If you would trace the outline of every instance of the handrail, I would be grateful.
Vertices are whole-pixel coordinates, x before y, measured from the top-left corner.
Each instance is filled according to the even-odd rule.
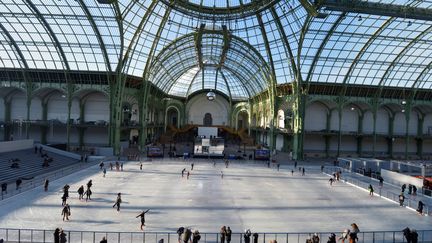
[[[183,242],[177,233],[169,232],[115,232],[93,231],[65,231],[67,242],[80,243],[78,242],[91,243],[98,243],[104,236],[109,243],[116,242],[121,243],[125,242],[136,243],[158,243],[162,238],[165,242],[172,243]],[[25,243],[44,243],[53,242],[53,236],[54,230],[24,229],[0,228],[0,239],[4,239],[6,243],[18,242]],[[315,232],[288,232],[284,233],[278,232],[274,233],[266,232],[257,232],[258,236],[256,243],[266,243],[271,240],[275,240],[279,243],[302,243],[312,236]],[[368,243],[372,242],[376,243],[405,242],[405,239],[401,230],[397,231],[384,231],[358,232],[358,243]],[[219,243],[220,237],[220,233],[200,233],[201,237],[200,243]],[[429,242],[432,238],[432,230],[417,230],[418,236],[418,242]],[[244,233],[232,233],[231,238],[231,243],[244,243]],[[339,236],[339,232],[316,232],[319,237],[322,242],[326,242],[329,235],[333,233]],[[251,235],[251,243],[254,237]]]

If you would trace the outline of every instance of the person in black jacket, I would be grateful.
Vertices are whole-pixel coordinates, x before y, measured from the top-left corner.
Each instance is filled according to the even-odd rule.
[[[99,242],[102,243],[107,243],[107,241],[106,237],[103,237],[101,241]]]
[[[403,234],[407,241],[407,243],[412,243],[411,236],[411,231],[407,226],[406,228],[402,230]]]
[[[91,200],[92,190],[91,192],[90,188],[87,188],[86,192],[85,190],[86,198],[86,202],[89,200]]]
[[[83,199],[84,191],[84,187],[82,184],[77,191],[79,195],[79,200],[82,200]]]
[[[192,243],[198,243],[201,238],[200,234],[198,230],[195,230],[192,236]]]
[[[56,228],[53,234],[54,239],[54,243],[59,243],[60,241],[60,229],[58,228]]]
[[[258,233],[254,233],[253,236],[253,243],[258,243],[258,237],[259,237]]]
[[[121,197],[121,193],[118,193],[116,201],[114,205],[113,204],[113,209],[116,205],[117,207],[117,211],[120,211],[120,205],[122,202]]]
[[[145,215],[149,210],[148,208],[146,211],[142,211],[142,213],[137,216],[136,217],[136,218],[140,217],[141,221],[141,224],[140,229],[143,230],[143,226],[145,226]]]
[[[231,238],[232,232],[230,228],[231,227],[227,227],[226,232],[226,239],[227,243],[230,243],[231,242]]]
[[[411,229],[411,230],[410,234],[412,243],[418,243],[418,234],[415,229]]]
[[[65,204],[62,211],[61,215],[63,216],[63,221],[64,221],[66,217],[66,220],[69,220],[69,216],[71,215],[70,206],[67,204]]]
[[[243,236],[244,238],[244,242],[246,243],[250,243],[251,232],[250,229],[247,229],[245,232],[244,236]]]
[[[421,201],[419,201],[418,204],[417,212],[421,215],[423,215],[423,211],[424,203]]]
[[[66,243],[67,242],[66,235],[62,229],[60,232],[60,243]]]
[[[87,188],[90,189],[91,188],[93,184],[92,185],[92,180],[89,180],[88,184],[87,182]]]

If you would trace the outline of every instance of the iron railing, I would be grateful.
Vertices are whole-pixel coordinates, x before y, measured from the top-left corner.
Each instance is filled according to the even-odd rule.
[[[159,243],[162,238],[164,243],[179,243],[179,237],[177,233],[159,232],[112,232],[90,231],[65,231],[67,242],[76,243],[98,243],[104,236],[109,243]],[[6,243],[46,243],[53,242],[53,230],[19,229],[8,229],[0,228],[0,239],[4,239]],[[358,233],[358,243],[387,243],[406,242],[402,231],[375,231],[373,232],[362,232]],[[302,233],[258,233],[257,241],[255,242],[253,236],[251,236],[251,242],[257,243],[266,243],[271,240],[275,240],[279,243],[304,243],[313,233],[300,232]],[[201,239],[198,243],[220,243],[220,234],[216,233],[201,233]],[[424,243],[432,241],[432,230],[418,230],[418,242]],[[231,243],[244,243],[244,234],[240,233],[232,233]],[[317,233],[321,240],[320,242],[327,242],[329,235],[333,232],[322,232]],[[335,232],[338,238],[339,233]]]

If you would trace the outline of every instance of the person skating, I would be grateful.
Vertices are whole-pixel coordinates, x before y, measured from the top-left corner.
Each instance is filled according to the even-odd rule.
[[[65,194],[63,194],[62,198],[61,196],[62,202],[62,206],[66,205],[67,204],[66,200],[67,202],[67,198]]]
[[[345,243],[345,239],[346,241],[349,237],[350,231],[349,229],[345,229],[341,235],[338,239],[339,240],[343,243]]]
[[[226,226],[222,226],[220,232],[220,243],[225,243],[226,236],[227,232],[226,230]]]
[[[77,191],[79,195],[79,200],[82,200],[84,195],[84,187],[82,184]]]
[[[194,163],[191,163],[191,171],[192,171],[194,167]]]
[[[401,186],[401,190],[403,194],[406,188],[406,184],[404,184]]]
[[[70,187],[67,183],[63,188],[64,195],[67,199],[69,196],[69,189]]]
[[[419,215],[423,215],[423,208],[425,204],[421,201],[420,202],[419,200],[418,205],[417,211]]]
[[[104,165],[104,163],[102,161],[99,165],[101,171],[103,169]]]
[[[93,185],[92,180],[88,180],[90,181],[87,183],[87,187],[89,190],[92,186]]]
[[[224,175],[222,170],[221,173],[221,179],[223,179]]]
[[[195,230],[192,235],[192,243],[198,243],[201,238],[200,234],[198,230]]]
[[[22,181],[19,177],[16,181],[16,190],[19,190],[20,188],[20,184],[21,186]]]
[[[405,197],[403,193],[402,192],[399,196],[399,201],[400,207],[403,207],[404,205],[403,206],[405,198]]]
[[[302,171],[302,176],[306,175],[305,174],[305,168],[303,166]]]
[[[277,166],[277,171],[281,170],[280,169],[280,163],[278,163]]]
[[[115,204],[114,203],[113,208],[117,206],[117,211],[120,211],[120,206],[122,202],[121,195],[121,193],[119,193],[118,192],[117,197]]]
[[[297,160],[294,164],[294,168],[297,168]]]
[[[243,239],[244,237],[244,242],[246,243],[250,243],[251,232],[250,229],[247,229],[244,234]]]
[[[140,217],[141,223],[140,229],[143,230],[143,226],[145,226],[145,215],[149,210],[148,208],[146,211],[142,211],[142,213],[137,216],[136,217],[136,218]]]
[[[417,191],[417,188],[414,184],[413,186],[413,191],[412,195],[415,196],[418,194],[416,193]]]
[[[190,173],[190,171],[187,171],[187,179],[189,179]]]
[[[63,218],[63,220],[64,222],[66,217],[66,220],[69,220],[69,216],[71,215],[70,206],[67,204],[65,204],[62,210],[61,216],[62,214]]]
[[[114,163],[110,162],[110,169],[112,172],[113,168],[113,164]]]
[[[379,179],[379,187],[382,188],[383,186],[383,181],[384,181],[383,177],[380,176]]]
[[[103,177],[107,176],[106,175],[106,168],[103,168]]]
[[[291,171],[292,177],[294,173],[294,170]]]
[[[329,180],[330,185],[332,186],[332,185],[334,181],[333,177],[332,179],[331,177]]]
[[[89,200],[91,200],[91,196],[92,192],[90,188],[86,188],[88,189],[85,191],[86,198],[86,202]]]
[[[185,171],[186,173],[186,169],[184,168],[181,173],[182,175],[182,179],[184,176]]]
[[[314,243],[319,243],[320,241],[320,239],[317,233],[314,233],[312,237],[311,238],[311,242]]]
[[[181,237],[184,232],[185,228],[183,227],[179,227],[177,231],[178,237],[178,243],[181,243]]]
[[[374,194],[374,190],[372,185],[370,184],[368,188],[369,192],[369,195],[372,197]]]
[[[123,161],[120,165],[121,171],[123,171]]]
[[[231,238],[232,232],[229,226],[228,226],[226,230],[226,242],[229,243],[231,242]]]
[[[44,190],[45,192],[48,191],[49,180],[47,179],[45,179],[44,184]]]
[[[142,162],[140,165],[140,170],[142,170]]]
[[[60,241],[60,229],[58,228],[56,228],[53,234],[54,242],[55,243],[59,243]]]

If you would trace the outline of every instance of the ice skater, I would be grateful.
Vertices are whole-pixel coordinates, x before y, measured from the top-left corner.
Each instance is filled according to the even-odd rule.
[[[82,184],[77,191],[79,195],[79,200],[82,200],[84,195],[84,187]]]
[[[182,175],[183,178],[184,176],[185,171],[186,173],[186,169],[184,168],[181,173]]]
[[[399,196],[399,202],[401,208],[402,206],[403,208],[404,204],[405,197],[403,193],[402,192]]]
[[[123,171],[123,161],[120,165],[121,171]]]
[[[306,175],[305,174],[305,168],[303,166],[302,171],[302,176]]]
[[[110,169],[112,172],[113,169],[113,165],[111,161],[110,163]]]
[[[374,189],[372,185],[370,184],[368,188],[369,190],[369,195],[372,197],[374,194]]]
[[[122,193],[118,193],[116,201],[114,205],[113,204],[113,208],[117,206],[117,210],[119,213],[120,209],[120,204],[122,203],[121,194]]]
[[[224,175],[222,170],[221,173],[221,179],[223,179]]]
[[[67,183],[63,188],[64,195],[67,199],[69,196],[69,189],[70,187]]]
[[[140,217],[141,223],[140,229],[143,230],[143,226],[145,226],[145,214],[150,211],[149,210],[148,208],[146,211],[142,211],[142,213],[137,216],[136,217],[136,218]]]
[[[192,171],[194,167],[194,163],[191,163],[191,171]]]
[[[280,169],[280,163],[278,163],[277,166],[277,171],[281,170]]]
[[[103,177],[107,176],[106,175],[106,168],[103,168]]]
[[[140,170],[142,170],[142,163],[140,163]]]
[[[293,168],[291,172],[292,174],[293,177],[294,172]]]
[[[89,180],[88,184],[87,182],[87,188],[90,189],[91,188],[93,184],[92,185],[92,180]]]
[[[417,211],[419,215],[423,215],[423,209],[425,204],[421,201],[418,202],[418,207],[416,211]]]
[[[86,202],[89,200],[91,200],[91,196],[92,192],[90,188],[86,188],[88,189],[85,191],[86,198]]]
[[[332,186],[332,185],[334,181],[333,177],[332,179],[331,177],[329,180],[330,185]]]
[[[190,175],[190,171],[187,171],[187,180],[189,180]]]
[[[47,178],[44,183],[44,190],[45,192],[48,191],[49,180]]]
[[[67,204],[66,200],[67,202],[67,199],[66,194],[63,194],[62,198],[61,196],[62,202],[62,206],[63,206]]]
[[[69,217],[71,214],[70,206],[67,204],[65,204],[62,210],[61,216],[62,214],[63,218],[63,221],[65,221],[65,217],[68,222],[69,218]]]

